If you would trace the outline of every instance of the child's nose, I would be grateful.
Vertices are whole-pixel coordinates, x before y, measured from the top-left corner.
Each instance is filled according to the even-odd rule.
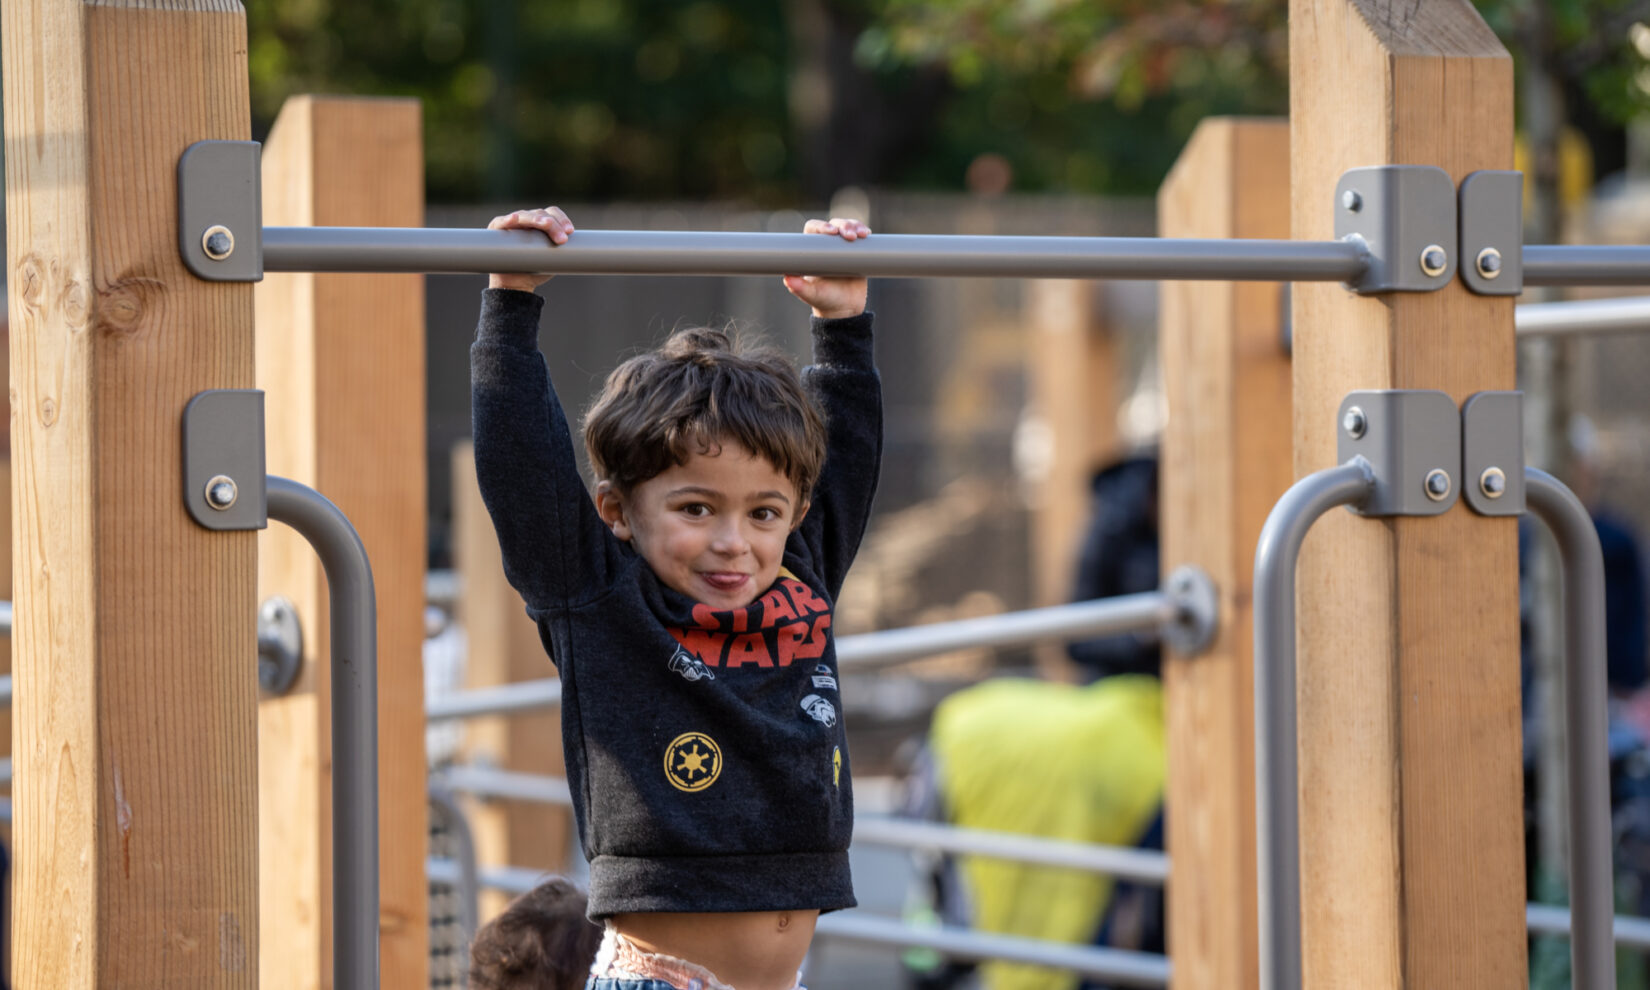
[[[718,527],[712,546],[715,551],[726,556],[737,556],[746,552],[749,547],[749,542],[739,525],[735,522],[730,521],[722,526]]]

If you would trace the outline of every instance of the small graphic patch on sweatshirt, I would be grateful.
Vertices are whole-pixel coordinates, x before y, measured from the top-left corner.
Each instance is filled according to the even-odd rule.
[[[716,781],[722,768],[722,754],[714,740],[701,732],[686,732],[674,739],[666,748],[664,766],[667,779],[679,790],[690,793],[703,791]]]
[[[683,648],[679,646],[671,657],[669,663],[669,669],[679,674],[686,680],[690,682],[696,682],[700,680],[715,680],[715,674],[704,662]]]
[[[826,727],[834,727],[837,721],[837,712],[830,701],[816,694],[809,694],[802,699],[800,703],[803,710],[811,717]]]

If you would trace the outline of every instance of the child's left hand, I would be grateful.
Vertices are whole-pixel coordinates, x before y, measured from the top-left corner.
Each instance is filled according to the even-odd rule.
[[[834,319],[856,316],[865,311],[869,281],[862,277],[832,277],[788,275],[783,277],[785,286],[793,295],[811,307],[815,316]],[[806,222],[804,233],[836,235],[849,242],[871,236],[872,232],[866,224],[857,219],[833,218],[827,221],[815,219]]]

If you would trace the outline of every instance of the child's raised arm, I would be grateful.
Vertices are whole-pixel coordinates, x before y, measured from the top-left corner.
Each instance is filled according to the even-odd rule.
[[[879,471],[882,443],[882,411],[880,381],[873,362],[871,316],[866,310],[868,283],[864,277],[791,276],[785,276],[786,289],[813,309],[814,363],[804,371],[804,382],[819,399],[827,420],[827,451],[823,471],[811,497],[811,508],[798,531],[815,560],[833,598],[838,592],[865,530]],[[870,236],[872,230],[861,221],[843,218],[807,221],[804,232],[839,236],[850,243]]]
[[[472,348],[472,415],[478,483],[498,535],[507,576],[531,609],[546,609],[598,591],[614,563],[614,541],[597,514],[579,472],[568,423],[550,381],[545,361],[537,346],[538,323],[544,300],[532,291],[551,276],[542,274],[493,274],[484,297],[476,340]],[[554,244],[565,243],[574,228],[561,209],[523,210],[493,219],[489,229],[542,229]]]

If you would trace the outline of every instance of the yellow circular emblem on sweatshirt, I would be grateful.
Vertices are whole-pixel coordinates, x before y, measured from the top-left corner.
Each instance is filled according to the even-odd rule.
[[[673,786],[682,791],[691,793],[701,791],[712,785],[718,779],[722,766],[722,755],[718,746],[709,736],[699,732],[688,732],[677,737],[667,746],[664,764],[667,778]]]

